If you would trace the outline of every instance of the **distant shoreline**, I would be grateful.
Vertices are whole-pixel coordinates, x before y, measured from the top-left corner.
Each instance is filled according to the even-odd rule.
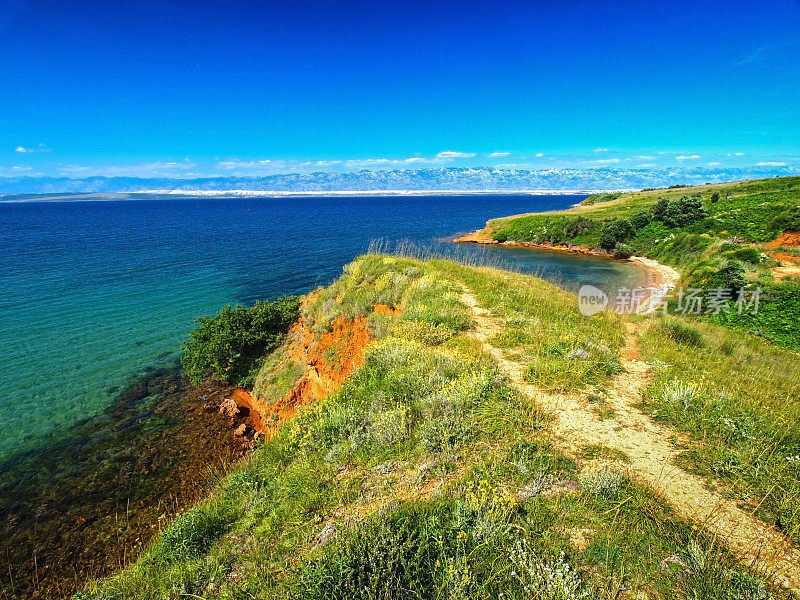
[[[170,196],[178,198],[273,198],[292,197],[296,198],[337,197],[355,196],[360,197],[402,197],[447,196],[523,195],[538,196],[587,195],[609,191],[607,190],[472,190],[358,190],[312,191],[246,190],[147,190],[118,192],[57,193],[43,194],[39,193],[23,194],[0,194],[0,203],[94,201],[98,202],[130,199],[144,199],[148,196]]]
[[[276,197],[287,196],[414,196],[441,195],[572,195],[593,194],[599,192],[590,190],[546,190],[538,189],[516,190],[488,189],[484,190],[347,190],[325,191],[278,191],[238,190],[147,190],[130,193],[135,194],[158,194],[204,196],[272,196]]]

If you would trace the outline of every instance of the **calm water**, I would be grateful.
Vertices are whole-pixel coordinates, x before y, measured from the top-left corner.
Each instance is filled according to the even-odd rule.
[[[303,292],[335,279],[344,264],[367,249],[372,239],[409,240],[424,246],[438,246],[463,254],[483,254],[528,272],[559,278],[566,287],[581,282],[633,281],[633,267],[619,262],[527,250],[449,244],[453,235],[480,228],[488,218],[531,211],[565,208],[583,198],[579,196],[491,196],[198,199],[158,199],[106,202],[0,203],[0,339],[3,343],[0,374],[0,460],[59,441],[67,427],[108,407],[119,390],[149,367],[173,361],[196,316],[214,312],[224,304]]]

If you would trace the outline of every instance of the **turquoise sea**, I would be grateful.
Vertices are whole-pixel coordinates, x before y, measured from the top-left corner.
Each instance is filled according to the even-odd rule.
[[[534,211],[567,208],[584,196],[489,195],[447,196],[268,197],[228,198],[150,197],[139,200],[92,201],[0,202],[0,411],[0,513],[16,536],[34,512],[33,529],[47,517],[63,534],[23,538],[41,546],[34,562],[40,580],[49,548],[63,547],[69,538],[78,552],[91,543],[70,537],[87,519],[79,508],[103,500],[119,486],[119,473],[150,474],[158,460],[159,429],[148,424],[149,410],[174,427],[182,419],[153,404],[157,388],[162,408],[172,406],[168,393],[185,389],[167,369],[175,364],[181,345],[198,315],[214,313],[225,303],[245,303],[308,291],[335,279],[347,263],[379,239],[391,244],[405,239],[420,247],[509,267],[553,279],[569,289],[584,283],[631,286],[639,274],[632,265],[620,261],[515,248],[452,244],[454,236],[482,227],[488,218]],[[167,496],[173,477],[162,468],[157,491],[138,499],[140,509]],[[97,535],[120,536],[118,524],[99,525],[112,508],[97,508]],[[17,557],[4,572],[23,564],[33,555],[15,541]],[[131,463],[141,458],[136,442],[147,446],[148,464]],[[129,513],[132,493],[113,501]],[[68,500],[63,493],[77,477],[82,481]],[[98,447],[109,460],[97,461]],[[57,514],[62,501],[65,516]]]
[[[54,440],[65,427],[108,406],[117,390],[148,367],[173,359],[196,316],[214,312],[227,302],[251,303],[257,299],[304,292],[335,279],[342,265],[366,250],[373,239],[410,240],[418,244],[466,254],[484,254],[522,270],[560,279],[565,284],[632,277],[632,268],[620,262],[517,249],[464,246],[444,248],[454,235],[481,227],[488,218],[538,210],[564,208],[583,198],[572,196],[489,195],[466,196],[203,199],[193,198],[95,202],[38,202],[0,204],[0,336],[4,346],[0,376],[0,459]]]

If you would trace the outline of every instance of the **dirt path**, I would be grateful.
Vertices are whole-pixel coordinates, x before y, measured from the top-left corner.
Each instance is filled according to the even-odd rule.
[[[785,588],[800,591],[800,553],[784,535],[737,507],[735,503],[707,489],[704,480],[677,467],[675,461],[679,453],[670,441],[675,432],[654,422],[635,407],[641,399],[641,392],[650,382],[652,375],[648,364],[638,359],[639,351],[634,326],[629,327],[622,359],[623,372],[612,379],[605,408],[613,409],[613,417],[602,419],[595,413],[587,399],[579,394],[548,394],[523,379],[524,365],[506,358],[501,350],[489,344],[488,340],[502,329],[500,321],[479,305],[474,295],[466,289],[461,298],[470,308],[476,323],[475,335],[519,390],[535,400],[555,418],[553,429],[559,443],[568,449],[577,450],[588,445],[600,445],[624,452],[631,460],[626,466],[630,477],[645,484],[665,498],[681,516],[702,525],[746,564],[750,564]]]

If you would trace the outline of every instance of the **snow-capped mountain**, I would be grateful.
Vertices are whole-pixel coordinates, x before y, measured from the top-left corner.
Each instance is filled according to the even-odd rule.
[[[519,170],[484,167],[454,168],[404,170],[365,170],[343,173],[325,172],[247,177],[221,177],[188,179],[166,178],[92,177],[83,178],[19,177],[0,178],[0,194],[37,194],[135,192],[152,190],[213,191],[245,190],[285,192],[383,191],[433,191],[437,190],[504,191],[538,190],[543,191],[574,190],[596,191],[650,188],[682,184],[701,184],[800,174],[800,169],[792,167],[714,168],[699,168],[623,169],[619,168]]]

